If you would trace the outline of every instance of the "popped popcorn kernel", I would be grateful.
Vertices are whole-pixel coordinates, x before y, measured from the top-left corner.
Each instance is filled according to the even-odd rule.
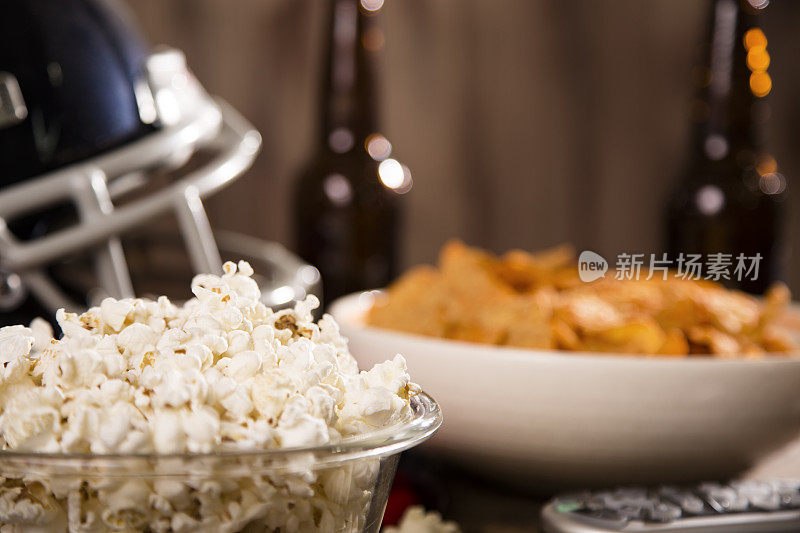
[[[422,506],[412,506],[406,510],[400,522],[397,526],[388,527],[383,529],[383,533],[460,533],[461,530],[458,525],[453,522],[443,520],[440,514],[436,512],[426,512]]]

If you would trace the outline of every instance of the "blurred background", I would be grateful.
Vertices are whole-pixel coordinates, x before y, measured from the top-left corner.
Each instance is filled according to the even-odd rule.
[[[415,186],[402,199],[404,212],[400,267],[434,260],[441,245],[452,236],[499,252],[515,247],[533,250],[566,241],[612,258],[620,252],[660,252],[667,194],[685,167],[689,143],[692,70],[704,30],[708,4],[694,0],[620,0],[615,2],[539,0],[386,0],[382,10],[383,42],[380,72],[382,132],[391,140],[396,154],[412,171]],[[262,154],[246,176],[208,202],[208,211],[215,227],[235,230],[291,244],[291,189],[302,166],[311,156],[316,135],[328,4],[317,0],[128,0],[152,42],[181,47],[199,79],[211,93],[224,97],[257,126],[265,139]],[[800,71],[796,59],[800,43],[796,36],[800,2],[774,2],[761,18],[769,41],[773,87],[767,144],[792,190],[800,173],[800,99]],[[791,288],[800,292],[800,274],[794,254],[787,271]],[[789,242],[797,232],[797,221],[789,217]],[[789,210],[798,201],[796,192],[787,199]]]

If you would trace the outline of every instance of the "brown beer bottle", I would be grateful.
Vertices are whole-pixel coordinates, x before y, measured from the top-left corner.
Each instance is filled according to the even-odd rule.
[[[753,0],[712,0],[706,43],[701,46],[702,61],[695,67],[694,76],[698,87],[692,110],[693,128],[688,166],[669,199],[666,220],[668,257],[674,261],[682,254],[702,254],[705,265],[712,254],[725,254],[725,260],[730,259],[729,279],[719,278],[726,285],[757,294],[763,293],[770,283],[781,277],[784,258],[784,202],[786,195],[786,179],[779,171],[776,160],[765,151],[763,134],[770,112],[766,97],[772,89],[772,81],[768,72],[770,58],[767,49],[767,39],[759,23],[759,15],[768,2]],[[736,271],[738,257],[747,258],[747,271]]]
[[[375,81],[376,56],[383,44],[383,35],[378,25],[382,0],[331,0],[329,31],[324,57],[325,65],[321,95],[320,130],[313,157],[296,182],[293,204],[296,249],[300,256],[320,269],[326,305],[339,296],[355,291],[385,286],[396,274],[399,239],[400,196],[411,188],[411,178],[408,169],[390,156],[391,144],[378,132]]]

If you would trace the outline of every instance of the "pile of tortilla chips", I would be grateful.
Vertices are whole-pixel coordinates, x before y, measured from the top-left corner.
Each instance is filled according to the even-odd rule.
[[[385,297],[378,300],[366,317],[369,325],[435,337],[517,347],[674,356],[704,354],[756,356],[768,352],[796,351],[797,346],[790,334],[776,323],[790,302],[789,290],[782,284],[773,285],[762,300],[708,281],[686,280],[671,276],[665,280],[658,276],[648,280],[616,280],[612,271],[605,278],[589,283],[580,282],[573,250],[565,245],[534,254],[515,250],[498,257],[455,241],[448,244],[441,250],[438,267],[422,266],[411,269],[390,286]]]

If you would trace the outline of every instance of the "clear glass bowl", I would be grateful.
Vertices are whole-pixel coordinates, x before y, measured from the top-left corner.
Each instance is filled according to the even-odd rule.
[[[442,417],[439,407],[430,396],[423,393],[411,398],[413,416],[408,422],[365,435],[349,438],[337,444],[317,447],[247,452],[222,452],[205,454],[147,455],[79,455],[0,452],[0,525],[14,531],[50,533],[123,531],[166,532],[375,532],[379,529],[400,453],[426,440],[441,425]]]

